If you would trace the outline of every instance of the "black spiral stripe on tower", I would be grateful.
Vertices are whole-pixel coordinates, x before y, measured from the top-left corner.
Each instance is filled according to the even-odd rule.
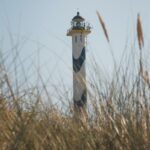
[[[83,94],[82,95],[80,100],[75,100],[74,98],[74,103],[75,107],[82,107],[86,105],[87,101],[87,90],[84,90]]]
[[[73,69],[75,72],[79,72],[81,68],[83,63],[84,63],[86,57],[85,54],[85,47],[83,47],[81,54],[79,57],[80,58],[75,59],[73,55]]]

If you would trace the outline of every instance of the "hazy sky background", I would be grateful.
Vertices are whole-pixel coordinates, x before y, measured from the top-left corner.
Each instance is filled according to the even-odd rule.
[[[71,38],[66,36],[66,32],[70,27],[70,21],[76,14],[77,10],[79,10],[81,15],[93,26],[92,33],[88,36],[87,57],[87,64],[89,64],[93,58],[97,61],[102,68],[109,71],[112,67],[112,58],[110,52],[110,47],[105,38],[96,14],[96,10],[98,10],[106,23],[110,39],[111,46],[117,62],[119,61],[124,48],[130,49],[135,44],[136,46],[136,25],[137,13],[141,13],[142,22],[144,30],[145,44],[146,49],[150,48],[150,0],[0,0],[0,48],[7,57],[8,64],[13,66],[11,62],[11,59],[15,53],[12,48],[17,43],[19,43],[18,49],[20,58],[17,63],[19,67],[21,60],[24,64],[24,66],[27,73],[27,77],[31,77],[36,78],[33,73],[33,69],[36,72],[35,66],[40,66],[40,71],[44,79],[47,79],[49,75],[51,76],[48,85],[50,86],[54,84],[56,85],[60,84],[56,81],[63,79],[64,84],[71,86],[72,82],[72,55]]]

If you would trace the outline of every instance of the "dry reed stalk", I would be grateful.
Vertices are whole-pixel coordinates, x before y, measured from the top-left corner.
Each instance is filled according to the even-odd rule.
[[[142,76],[144,72],[144,70],[142,60],[141,55],[140,57],[139,63],[140,67],[139,74],[140,75]]]
[[[109,43],[109,38],[105,24],[99,12],[97,11],[96,10],[97,15],[103,30],[106,38]]]
[[[148,71],[145,71],[144,69],[142,76],[143,79],[150,89],[150,83]]]
[[[138,14],[137,19],[137,30],[138,42],[140,50],[142,49],[142,46],[144,46],[144,40],[143,36],[142,25],[141,21],[140,14]]]

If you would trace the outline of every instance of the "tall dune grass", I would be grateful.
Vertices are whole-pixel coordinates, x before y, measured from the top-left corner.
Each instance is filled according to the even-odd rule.
[[[68,108],[65,112],[57,108],[58,107],[51,104],[49,105],[43,103],[43,98],[39,91],[38,87],[30,88],[25,89],[21,95],[15,93],[9,77],[5,69],[5,65],[1,62],[0,91],[0,149],[5,150],[17,150],[33,149],[40,150],[79,150],[104,149],[119,150],[150,149],[150,106],[149,102],[150,96],[150,84],[148,72],[145,68],[144,63],[144,58],[142,58],[142,50],[144,43],[144,39],[140,17],[138,14],[137,23],[137,36],[140,52],[139,64],[137,66],[138,73],[133,72],[134,76],[132,79],[130,73],[127,69],[123,70],[116,69],[116,75],[110,82],[101,78],[97,70],[93,68],[94,75],[89,82],[88,100],[89,106],[87,110],[88,117],[86,119],[80,118],[74,118],[72,106],[68,100]],[[110,41],[106,27],[99,13],[97,12],[101,24],[108,43]],[[46,96],[50,99],[46,86],[41,77],[40,79],[43,85],[43,89],[46,93]],[[64,101],[68,99],[67,95],[62,97]],[[28,99],[30,99],[30,103],[26,103]]]

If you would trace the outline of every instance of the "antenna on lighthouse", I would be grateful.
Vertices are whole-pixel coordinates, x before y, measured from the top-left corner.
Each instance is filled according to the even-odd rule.
[[[85,65],[86,57],[86,41],[87,35],[91,33],[91,28],[89,24],[85,23],[85,19],[82,17],[80,15],[79,11],[77,11],[77,15],[74,17],[73,18],[71,22],[71,28],[68,30],[67,35],[72,37],[72,53],[73,71],[73,95],[74,107],[78,109],[82,109],[82,108],[86,107],[87,101],[87,96],[86,77],[86,69]]]

